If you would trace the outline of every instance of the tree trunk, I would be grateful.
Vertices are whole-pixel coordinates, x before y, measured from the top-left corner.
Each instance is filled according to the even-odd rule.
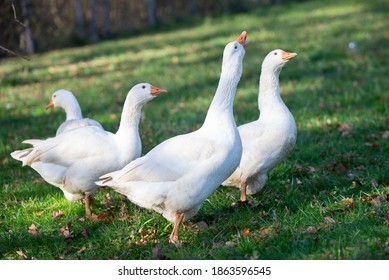
[[[81,3],[80,0],[75,0],[74,3],[74,7],[76,23],[76,29],[77,35],[80,39],[84,39],[85,37],[84,21]]]
[[[148,26],[152,27],[156,27],[157,23],[157,20],[156,15],[157,9],[156,0],[145,0],[146,8],[147,12],[147,16]]]
[[[190,10],[191,14],[196,14],[197,12],[197,4],[196,0],[190,0]]]
[[[96,4],[95,0],[89,0],[89,7],[91,18],[90,17],[89,31],[90,41],[94,43],[98,41],[97,25],[96,20]]]
[[[20,0],[22,14],[23,20],[24,28],[20,36],[20,48],[24,50],[26,53],[30,54],[35,52],[34,44],[33,40],[33,36],[30,24],[30,12],[29,7],[28,0]]]
[[[111,37],[111,29],[110,12],[110,0],[104,0],[103,5],[104,19],[103,30],[104,36],[107,40],[108,39]]]

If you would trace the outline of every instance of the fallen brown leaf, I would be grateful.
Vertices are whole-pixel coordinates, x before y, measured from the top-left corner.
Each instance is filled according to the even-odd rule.
[[[45,210],[41,211],[35,214],[37,218],[38,217],[41,217],[45,212]]]
[[[88,229],[86,228],[84,228],[81,233],[84,237],[89,237],[90,233]]]
[[[250,233],[250,228],[244,228],[244,229],[240,231],[240,235],[244,238],[246,238]]]
[[[84,246],[82,248],[77,251],[78,254],[79,252],[79,254],[85,251],[87,248],[88,247]]]
[[[99,221],[99,219],[98,215],[97,215],[93,213],[89,216],[89,219],[95,221]]]
[[[379,185],[378,181],[375,179],[374,178],[371,182],[372,186],[374,187],[378,187]]]
[[[345,123],[341,123],[336,126],[336,127],[339,132],[340,132],[342,137],[349,137],[350,135],[350,131],[351,133],[352,128],[349,124]]]
[[[141,237],[140,243],[142,244],[147,243],[148,240],[154,236],[155,236],[156,232],[156,230],[154,229],[150,229],[144,230],[140,229],[138,232],[140,233]]]
[[[208,230],[208,224],[204,221],[200,221],[195,224],[195,225],[199,231],[204,231]]]
[[[77,216],[75,219],[77,220],[75,221],[84,222],[85,220],[85,218]],[[92,213],[92,215],[93,215],[93,214]]]
[[[333,170],[338,174],[343,174],[347,172],[347,166],[341,162],[337,161],[339,162],[336,162],[333,166]]]
[[[365,146],[373,148],[380,148],[381,146],[381,145],[375,142],[365,142]]]
[[[382,206],[381,205],[381,201],[379,196],[375,198],[370,201],[370,204],[376,207]]]
[[[71,226],[72,226],[71,222],[68,222],[66,226],[60,228],[60,231],[65,238],[68,239],[74,238],[75,236],[73,231],[71,231]]]
[[[308,171],[309,173],[313,173],[317,171],[316,170],[315,167],[311,166],[308,166]]]
[[[343,198],[341,201],[343,205],[349,206],[353,204],[354,204],[354,202],[353,198]]]
[[[271,226],[266,228],[261,228],[261,230],[260,230],[262,235],[266,235],[264,236],[271,235],[273,232],[274,234],[275,229]]]
[[[98,216],[98,220],[108,223],[112,222],[115,218],[115,213],[113,212],[108,212],[106,213],[99,213]]]
[[[28,232],[34,236],[38,235],[39,232],[35,224],[30,224],[32,225],[28,228]]]
[[[229,247],[234,247],[238,245],[234,242],[232,241],[228,241],[224,244]]]
[[[27,255],[23,252],[23,251],[19,250],[15,252],[20,256],[20,257],[24,259],[28,259]]]
[[[62,211],[60,210],[56,210],[58,211],[54,211],[52,214],[53,219],[56,219],[62,217],[64,215]]]
[[[307,228],[306,232],[310,234],[314,234],[317,233],[317,229],[314,227],[311,226]]]
[[[106,193],[104,197],[104,202],[100,203],[103,205],[110,205],[112,203],[112,199],[109,193]]]
[[[222,244],[220,242],[214,241],[212,245],[212,249],[220,248]]]
[[[355,181],[352,181],[352,185],[351,188],[356,188],[364,185],[358,180]]]
[[[128,219],[132,219],[134,217],[132,216],[131,216],[127,214],[128,215],[124,215],[121,217],[117,218],[117,220],[122,221],[124,221]]]
[[[325,218],[324,216],[324,221],[328,223],[336,223],[336,222],[332,217],[326,216]]]

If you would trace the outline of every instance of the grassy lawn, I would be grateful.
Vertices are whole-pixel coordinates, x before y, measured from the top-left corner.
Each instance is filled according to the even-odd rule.
[[[0,60],[0,259],[389,259],[389,79],[389,2],[357,0],[331,1],[311,1],[278,7],[262,8],[242,14],[205,19],[194,25],[105,42],[95,45],[50,52],[32,56],[29,62],[18,59]],[[60,190],[44,182],[37,173],[8,156],[13,150],[23,148],[22,140],[34,138],[44,139],[53,135],[65,116],[61,110],[46,111],[44,107],[55,90],[65,88],[75,92],[85,115],[100,121],[107,130],[116,132],[125,95],[134,84],[146,81],[170,91],[144,107],[140,130],[144,153],[165,139],[197,129],[202,123],[218,82],[224,45],[238,36],[245,29],[251,42],[244,59],[242,76],[234,104],[234,114],[238,125],[258,118],[257,99],[260,64],[270,50],[278,48],[298,53],[297,57],[285,66],[280,78],[282,97],[294,116],[298,127],[297,145],[291,156],[273,171],[264,190],[250,199],[250,205],[231,209],[230,204],[239,198],[239,189],[221,187],[205,201],[198,214],[181,229],[180,238],[185,244],[177,248],[166,242],[173,226],[156,212],[142,209],[128,202],[121,202],[119,195],[109,190],[100,190],[91,211],[99,214],[100,221],[91,221],[85,218],[82,204],[67,201]],[[356,42],[356,48],[349,48],[350,42]]]

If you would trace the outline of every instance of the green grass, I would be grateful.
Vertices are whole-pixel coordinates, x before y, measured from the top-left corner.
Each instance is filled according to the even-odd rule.
[[[385,1],[331,1],[310,1],[278,7],[263,8],[242,14],[208,18],[194,26],[167,30],[78,48],[73,48],[31,56],[31,62],[14,59],[2,60],[0,68],[0,165],[0,259],[147,259],[163,258],[178,259],[389,259],[389,169],[388,165],[389,103],[388,63],[389,51],[389,4]],[[9,156],[11,151],[24,147],[21,140],[33,138],[43,139],[54,135],[65,114],[60,111],[46,112],[44,108],[53,92],[60,88],[67,88],[75,93],[82,107],[84,115],[101,121],[107,130],[116,131],[124,98],[131,85],[144,81],[169,90],[168,94],[158,98],[145,107],[140,128],[144,153],[165,139],[196,129],[201,125],[218,83],[223,46],[238,36],[242,30],[247,30],[251,43],[244,58],[243,73],[234,104],[234,112],[238,125],[258,118],[257,103],[259,68],[264,57],[271,49],[280,48],[298,53],[298,57],[286,65],[281,75],[281,95],[294,115],[298,128],[297,145],[291,156],[271,172],[267,185],[261,193],[250,197],[251,205],[232,210],[229,205],[240,197],[237,189],[221,187],[205,201],[197,216],[188,222],[179,234],[183,244],[179,249],[166,243],[173,226],[157,213],[121,201],[115,192],[104,190],[98,193],[92,211],[100,213],[101,222],[83,219],[84,209],[80,203],[68,202],[58,189],[46,183],[30,167],[23,167]],[[354,52],[347,47],[350,41],[358,43]],[[62,210],[63,215],[54,219],[51,213]],[[29,228],[33,223],[38,231]],[[200,225],[206,222],[206,231]],[[111,200],[104,198],[109,192]]]

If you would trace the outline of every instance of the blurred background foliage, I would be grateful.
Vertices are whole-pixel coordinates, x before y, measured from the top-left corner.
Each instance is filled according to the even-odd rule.
[[[169,28],[169,24],[179,24],[187,25],[196,23],[196,18],[202,19],[211,16],[246,12],[254,8],[276,5],[286,5],[292,2],[301,2],[305,0],[219,0],[215,1],[197,0],[117,0],[113,1],[107,0],[18,0],[1,0],[0,11],[0,46],[21,54],[26,54],[86,44],[121,36],[126,36],[149,30],[157,30],[163,28]],[[11,54],[3,49],[0,53],[0,58]]]

